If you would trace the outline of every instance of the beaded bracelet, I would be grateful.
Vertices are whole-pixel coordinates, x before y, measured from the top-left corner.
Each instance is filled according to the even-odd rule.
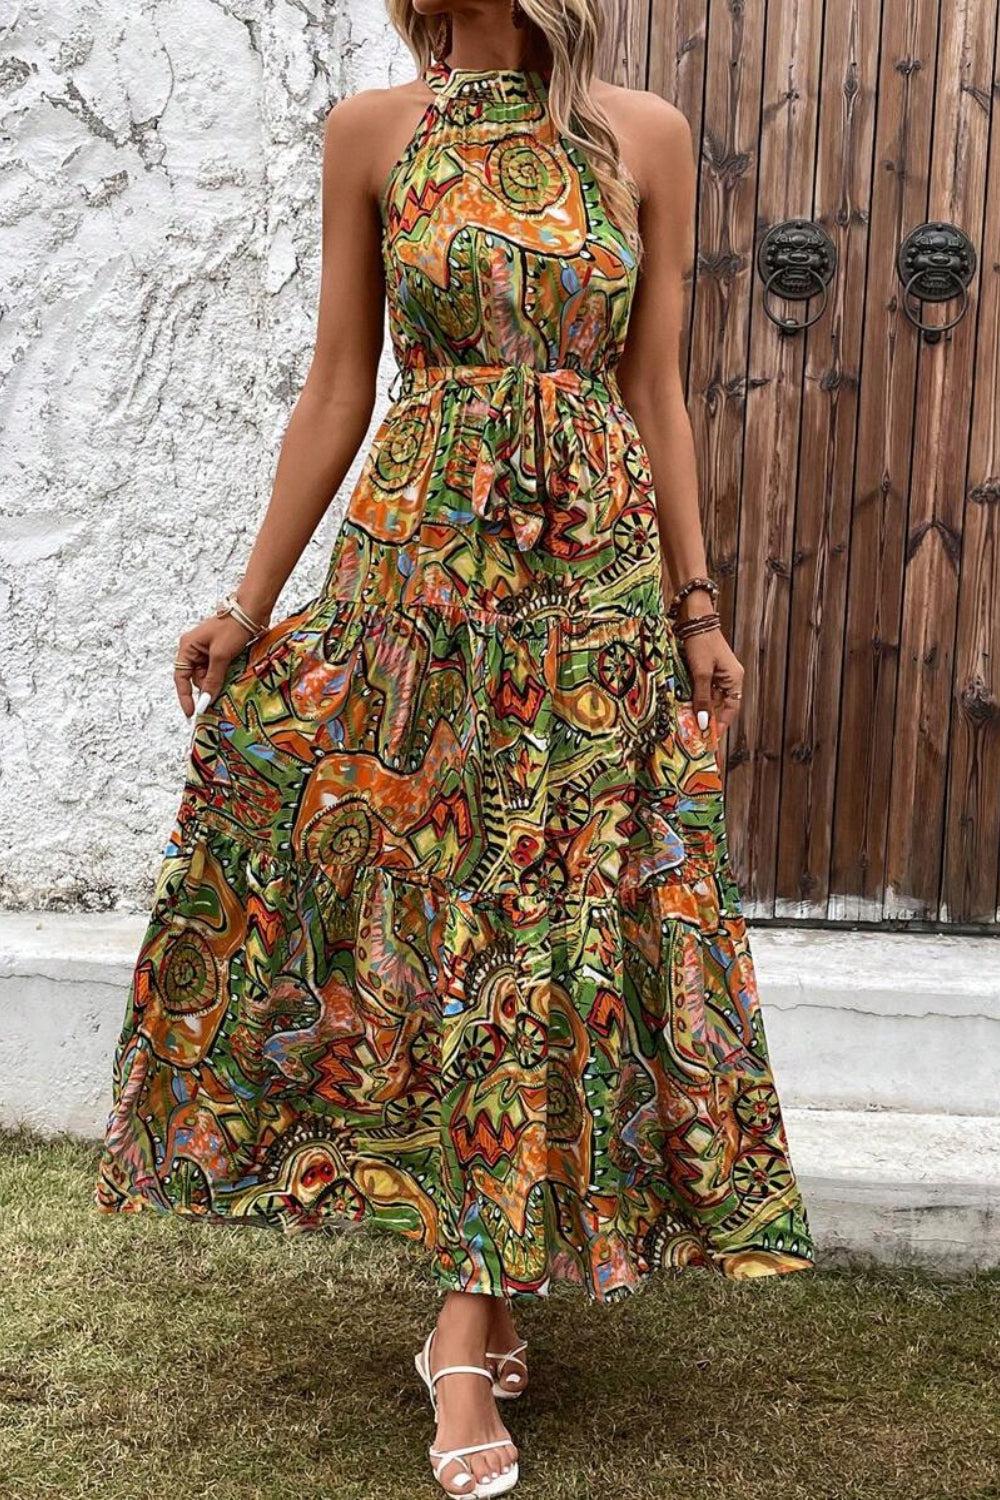
[[[677,590],[673,596],[667,609],[667,614],[670,619],[674,619],[681,604],[692,592],[703,591],[708,593],[714,606],[718,600],[719,588],[715,581],[706,577],[696,577],[689,580]]]

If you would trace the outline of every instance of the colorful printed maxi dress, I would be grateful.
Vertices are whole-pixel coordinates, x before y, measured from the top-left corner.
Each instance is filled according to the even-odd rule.
[[[384,266],[401,390],[375,434],[318,596],[245,649],[197,729],[176,824],[164,856],[115,1062],[114,1097],[97,1194],[104,1211],[152,1209],[299,1231],[370,1219],[428,1246],[439,1286],[513,1296],[543,1292],[558,1277],[605,1301],[625,1295],[654,1267],[705,1264],[733,1278],[806,1268],[813,1255],[767,1056],[747,936],[727,856],[714,730],[700,734],[663,603],[655,503],[647,455],[615,380],[637,275],[633,254],[605,211],[586,159],[551,130],[544,73],[450,68],[436,61],[423,74],[434,96],[383,192]]]

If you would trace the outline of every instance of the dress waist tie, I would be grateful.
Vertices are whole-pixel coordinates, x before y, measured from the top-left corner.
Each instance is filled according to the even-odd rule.
[[[488,405],[479,443],[471,494],[472,509],[479,518],[487,522],[507,520],[519,551],[534,548],[545,526],[545,498],[563,504],[586,493],[597,463],[592,462],[586,439],[588,428],[599,428],[601,452],[597,459],[603,471],[605,421],[595,424],[585,409],[595,400],[605,403],[621,400],[615,375],[609,366],[593,372],[567,367],[543,369],[524,363],[501,365],[408,366],[398,373],[400,399],[443,382],[483,386]]]

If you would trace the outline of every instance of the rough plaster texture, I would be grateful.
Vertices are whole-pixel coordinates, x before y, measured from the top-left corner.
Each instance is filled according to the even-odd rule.
[[[278,445],[311,353],[319,264],[319,178],[323,122],[330,105],[357,88],[411,77],[413,64],[377,0],[88,0],[7,0],[0,53],[0,856],[0,907],[141,910],[177,803],[188,735],[173,693],[169,666],[178,635],[238,578],[269,491]],[[358,460],[278,605],[287,614],[316,591]]]

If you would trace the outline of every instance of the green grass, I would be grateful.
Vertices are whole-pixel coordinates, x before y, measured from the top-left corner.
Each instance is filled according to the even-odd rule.
[[[0,1136],[0,1494],[6,1500],[98,1496],[103,1500],[320,1500],[419,1500],[440,1494],[427,1475],[430,1412],[410,1361],[437,1308],[419,1251],[369,1231],[320,1240],[146,1218],[103,1218],[90,1205],[96,1151],[87,1145]],[[958,1500],[998,1496],[996,1428],[1000,1402],[1000,1277],[992,1275],[938,1283],[918,1274],[822,1271],[740,1285],[695,1271],[661,1276],[637,1297],[611,1308],[593,1307],[568,1288],[520,1314],[532,1350],[531,1396],[503,1408],[522,1451],[522,1500],[891,1500]]]

